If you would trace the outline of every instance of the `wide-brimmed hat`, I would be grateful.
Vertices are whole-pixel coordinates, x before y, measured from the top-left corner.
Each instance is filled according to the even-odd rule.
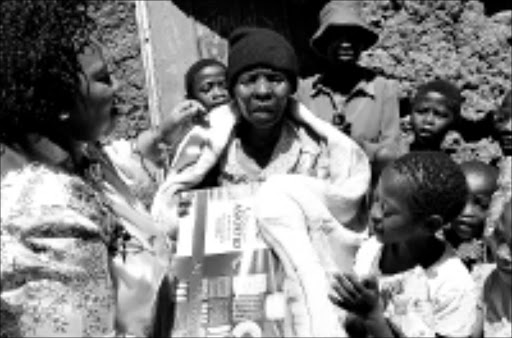
[[[353,34],[361,41],[363,50],[366,50],[376,43],[378,39],[378,34],[361,18],[360,11],[360,4],[356,1],[350,1],[337,0],[328,2],[319,13],[319,28],[313,36],[310,41],[311,46],[315,52],[322,56],[326,56],[326,51],[329,43],[333,41],[336,36],[336,31],[349,29],[353,30]]]

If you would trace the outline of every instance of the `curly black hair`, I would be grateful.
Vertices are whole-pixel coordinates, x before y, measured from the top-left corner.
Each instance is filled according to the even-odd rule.
[[[93,19],[89,15],[88,0],[5,0],[0,3],[0,142],[14,142],[22,135],[32,132],[47,133],[58,120],[58,115],[72,109],[79,86],[79,74],[81,69],[77,56],[89,42],[95,27]]]
[[[442,217],[444,222],[449,223],[460,214],[465,206],[468,194],[468,188],[464,173],[458,164],[451,159],[447,154],[441,152],[429,151],[415,151],[407,154],[397,159],[391,163],[389,168],[402,176],[407,183],[410,209],[415,217],[422,218],[432,215],[438,215]]]

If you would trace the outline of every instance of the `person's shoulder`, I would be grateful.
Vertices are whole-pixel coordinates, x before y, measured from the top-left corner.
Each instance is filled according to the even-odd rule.
[[[360,70],[361,78],[368,83],[372,83],[378,88],[382,90],[384,89],[389,90],[396,90],[398,85],[398,81],[382,71],[377,69],[369,68],[360,66]]]
[[[398,81],[383,74],[381,75],[377,74],[374,78],[374,83],[375,81],[376,86],[380,87],[382,91],[391,92],[389,91],[396,92],[397,92],[398,88]]]
[[[314,94],[315,89],[320,82],[321,82],[322,76],[321,74],[317,73],[317,74],[306,76],[308,77],[300,78],[299,80],[298,87],[297,91],[295,95],[299,100],[306,100],[306,98]]]
[[[447,249],[443,255],[434,265],[427,269],[427,275],[435,288],[442,293],[451,292],[454,290],[475,290],[475,283],[470,273],[462,261],[456,254],[453,248],[447,245]]]
[[[317,74],[308,75],[308,76],[300,78],[299,81],[300,84],[305,85],[311,86],[317,81],[321,78],[321,74],[317,73]]]
[[[477,286],[480,290],[483,290],[485,284],[489,277],[493,272],[496,268],[496,264],[494,263],[478,263],[480,264],[475,264],[471,272],[471,275]]]
[[[78,197],[88,200],[85,196],[93,196],[93,192],[79,179],[67,173],[39,163],[32,163],[8,173],[4,176],[1,182],[1,200],[2,220],[19,217],[24,215],[36,218],[40,218],[47,214],[59,209],[76,206],[79,204],[73,203]]]

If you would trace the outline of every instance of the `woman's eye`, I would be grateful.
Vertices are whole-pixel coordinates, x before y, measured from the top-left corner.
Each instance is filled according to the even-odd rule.
[[[282,75],[270,75],[268,78],[269,81],[275,83],[279,83],[284,81],[284,77],[280,76]]]
[[[242,77],[244,78],[240,78],[239,83],[240,81],[240,84],[247,86],[251,85],[256,82],[256,78],[254,77]]]

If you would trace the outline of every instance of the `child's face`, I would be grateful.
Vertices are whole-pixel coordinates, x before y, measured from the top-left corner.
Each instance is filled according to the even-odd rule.
[[[217,65],[210,65],[200,70],[196,75],[194,80],[193,93],[194,97],[204,105],[207,110],[209,110],[228,101],[229,97],[226,82],[225,70],[221,67]]]
[[[505,155],[510,156],[512,155],[512,103],[509,95],[504,101],[502,105],[495,114],[493,122],[497,140],[499,143],[502,150]]]
[[[455,114],[445,96],[437,92],[427,92],[426,94],[418,98],[413,104],[411,116],[411,121],[416,141],[423,144],[431,144],[436,145],[441,143],[445,136],[452,126],[455,120]]]
[[[512,259],[511,255],[512,247],[512,228],[511,205],[510,200],[506,204],[497,225],[492,234],[490,241],[496,260],[497,268],[499,272],[510,277],[512,274]]]
[[[383,172],[380,178],[374,195],[374,199],[370,213],[371,224],[373,232],[379,241],[383,243],[403,242],[425,235],[425,228],[418,225],[418,220],[416,220],[409,206],[409,197],[407,192],[407,182],[402,179],[400,175],[390,168],[386,168]]]
[[[482,238],[484,227],[492,196],[496,188],[496,179],[489,174],[482,172],[477,172],[469,170],[464,170],[469,192],[468,199],[465,207],[462,212],[452,224],[452,228],[460,239],[464,241],[468,241],[475,238]]]

